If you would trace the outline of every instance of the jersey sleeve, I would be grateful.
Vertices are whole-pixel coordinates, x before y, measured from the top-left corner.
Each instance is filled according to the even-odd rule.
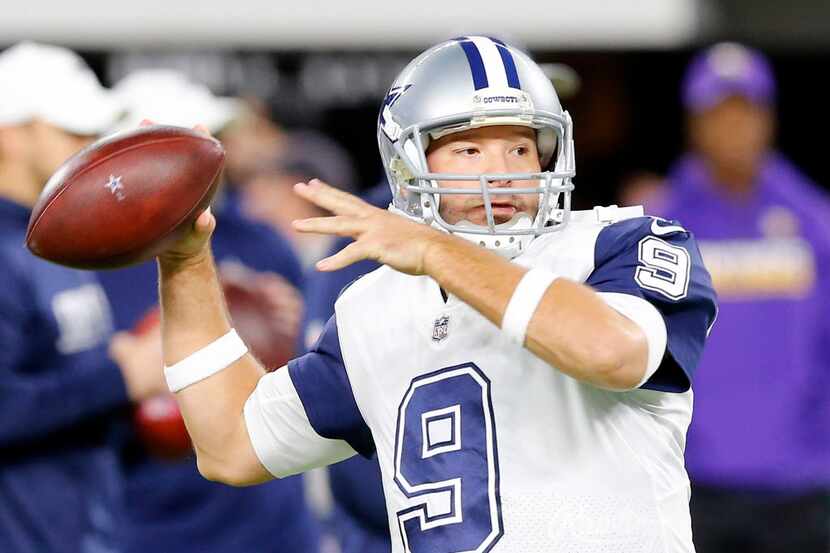
[[[710,276],[704,265],[693,235],[675,222],[649,217],[639,217],[618,222],[603,229],[598,235],[595,247],[595,267],[585,283],[601,293],[628,294],[642,299],[654,306],[663,318],[666,331],[665,354],[656,370],[641,387],[647,389],[669,392],[683,392],[689,389],[706,339],[717,314],[716,297]]]
[[[646,338],[648,349],[647,366],[643,377],[636,387],[640,387],[644,384],[656,373],[663,361],[667,343],[667,332],[665,322],[659,311],[649,302],[639,297],[630,294],[607,292],[601,292],[597,294],[612,308],[636,324],[642,331]]]
[[[289,362],[288,367],[265,375],[245,404],[245,420],[253,447],[263,465],[275,476],[281,477],[340,461],[357,453],[369,457],[374,453],[374,443],[370,432],[356,404],[340,350],[336,319],[332,316],[314,347],[306,354]]]

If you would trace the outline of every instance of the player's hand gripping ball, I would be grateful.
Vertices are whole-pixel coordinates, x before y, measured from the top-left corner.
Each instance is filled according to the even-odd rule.
[[[56,263],[82,269],[102,269],[122,267],[147,260],[164,251],[188,232],[198,215],[207,208],[217,187],[225,156],[224,148],[216,139],[197,131],[178,127],[151,125],[102,139],[79,152],[66,161],[49,180],[32,212],[25,243],[35,255]]]

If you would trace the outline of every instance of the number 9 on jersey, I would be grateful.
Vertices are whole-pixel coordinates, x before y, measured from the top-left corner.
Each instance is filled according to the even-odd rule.
[[[495,428],[489,380],[476,365],[469,363],[439,370],[413,379],[399,407],[395,452],[395,482],[400,490],[410,501],[410,507],[397,512],[398,523],[406,551],[413,553],[432,553],[440,543],[441,550],[485,553],[501,538],[503,531],[499,489],[499,471]]]

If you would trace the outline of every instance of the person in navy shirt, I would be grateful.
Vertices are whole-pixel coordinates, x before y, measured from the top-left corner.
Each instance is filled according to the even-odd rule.
[[[115,526],[123,504],[122,479],[115,448],[109,437],[115,411],[129,402],[142,400],[164,389],[164,380],[155,372],[117,365],[108,355],[111,331],[110,307],[95,275],[52,264],[33,256],[24,246],[29,217],[44,184],[60,163],[113,123],[121,110],[83,61],[70,50],[25,42],[0,53],[0,195],[0,367],[0,537],[0,552],[109,553],[121,550]],[[48,79],[61,78],[60,88]]]
[[[728,42],[706,50],[691,62],[684,83],[684,103],[689,115],[690,151],[675,164],[668,177],[669,186],[650,211],[681,220],[696,235],[721,302],[718,323],[702,357],[696,381],[695,414],[688,434],[687,466],[694,485],[691,505],[696,546],[699,553],[747,551],[758,552],[826,552],[830,546],[830,422],[827,417],[830,368],[826,352],[830,328],[827,300],[830,295],[830,205],[822,192],[773,146],[775,85],[770,65],[759,52]]]
[[[179,461],[154,458],[142,445],[135,434],[128,430],[124,455],[127,505],[126,516],[120,528],[127,553],[164,552],[232,553],[241,552],[274,553],[314,552],[318,550],[318,524],[305,502],[302,477],[290,478],[254,488],[235,488],[207,481],[198,472],[193,455]],[[275,299],[287,311],[301,309],[301,301],[291,304],[286,297],[302,286],[302,271],[297,257],[287,241],[268,227],[251,221],[242,214],[236,189],[225,184],[213,203],[212,210],[222,222],[222,229],[214,237],[214,255],[220,267],[232,271],[240,266],[275,285],[282,299]],[[215,97],[207,88],[190,81],[183,75],[167,70],[147,70],[131,74],[113,89],[129,110],[123,126],[135,126],[144,118],[155,122],[189,127],[203,121],[210,130],[218,133],[239,114],[239,106],[233,100]],[[157,303],[157,264],[154,260],[135,267],[98,274],[112,305],[115,328],[120,331],[131,330]],[[297,330],[286,329],[287,334],[296,335]]]

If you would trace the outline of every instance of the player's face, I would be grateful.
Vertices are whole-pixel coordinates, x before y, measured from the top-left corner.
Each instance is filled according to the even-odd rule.
[[[427,150],[427,161],[431,172],[445,173],[476,174],[535,172],[541,171],[534,129],[520,126],[489,126],[447,135],[433,142]],[[479,181],[439,181],[439,187],[466,188],[475,189],[470,195],[441,195],[440,213],[447,223],[455,224],[463,220],[482,226],[487,224],[486,214]],[[507,222],[517,213],[524,212],[535,218],[538,207],[538,194],[518,194],[493,196],[491,202],[496,225]],[[525,188],[535,186],[528,181],[517,181],[504,180],[489,183],[494,187]]]

